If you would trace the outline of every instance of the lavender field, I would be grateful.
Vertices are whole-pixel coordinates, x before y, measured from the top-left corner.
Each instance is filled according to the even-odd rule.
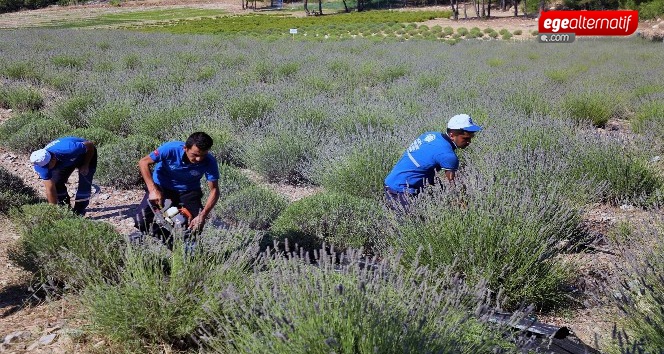
[[[121,255],[98,247],[93,251],[40,251],[39,242],[61,242],[48,235],[55,226],[48,220],[39,231],[28,228],[24,237],[38,240],[24,246],[24,256],[60,258],[65,270],[42,267],[79,288],[97,329],[134,349],[166,342],[183,349],[202,348],[222,352],[392,352],[509,352],[524,344],[482,321],[482,314],[496,307],[513,311],[531,303],[537,311],[565,308],[577,273],[562,255],[580,252],[598,236],[588,228],[583,216],[593,205],[628,205],[653,214],[644,225],[627,225],[608,236],[618,243],[638,236],[656,240],[644,260],[661,268],[662,222],[656,218],[664,201],[664,177],[661,156],[664,152],[664,83],[654,80],[664,69],[662,46],[635,38],[579,40],[572,44],[550,45],[529,41],[462,41],[455,45],[428,41],[382,42],[362,39],[322,42],[140,33],[96,30],[16,30],[0,32],[0,105],[18,112],[0,126],[0,145],[24,154],[60,135],[74,134],[96,141],[100,149],[99,184],[120,188],[141,187],[136,161],[164,141],[183,138],[199,129],[214,137],[213,153],[223,162],[218,219],[230,226],[222,230],[208,227],[205,248],[191,263],[170,255],[172,277],[165,280],[158,261],[167,256],[153,249],[135,249],[120,243]],[[402,219],[383,206],[382,181],[410,141],[425,130],[442,130],[450,116],[467,112],[484,129],[462,153],[457,187],[436,188],[416,202],[413,215]],[[664,317],[639,305],[625,312],[635,318],[631,333],[642,348],[654,348]],[[319,194],[293,202],[249,180],[239,168],[251,170],[271,182],[322,187]],[[379,273],[357,269],[358,249],[377,258]],[[337,268],[319,250],[330,245],[348,254]],[[19,223],[53,211],[29,208],[13,216]],[[106,264],[97,272],[77,273],[73,264]],[[628,286],[622,299],[631,304],[659,299],[647,294],[634,302]],[[664,285],[655,275],[644,288],[658,294]],[[654,333],[638,320],[647,317],[661,326]],[[81,230],[64,216],[62,230]],[[160,304],[156,308],[136,306],[145,302]],[[117,241],[123,237],[110,232],[104,236]],[[423,307],[415,310],[409,304],[422,300]],[[648,267],[635,266],[633,272],[649,272]],[[318,253],[319,267],[308,265]],[[143,318],[129,326],[126,318]],[[374,329],[359,337],[359,328]]]

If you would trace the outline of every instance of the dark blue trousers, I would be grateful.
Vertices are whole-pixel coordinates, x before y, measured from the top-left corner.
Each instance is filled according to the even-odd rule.
[[[92,182],[97,166],[97,152],[95,151],[94,155],[89,165],[89,172],[85,177],[79,173],[79,179],[77,191],[75,197],[74,206],[72,210],[77,214],[82,216],[86,214],[86,209],[89,204],[89,200],[91,196],[92,188]],[[74,170],[80,167],[84,162],[82,158],[81,161],[71,166],[62,167],[56,166],[51,172],[51,179],[55,185],[57,196],[58,204],[71,207],[71,201],[67,190],[66,183]]]
[[[397,192],[386,186],[385,185],[384,190],[387,201],[388,207],[393,210],[399,214],[406,214],[410,212],[410,207],[411,199],[416,195],[401,192]]]

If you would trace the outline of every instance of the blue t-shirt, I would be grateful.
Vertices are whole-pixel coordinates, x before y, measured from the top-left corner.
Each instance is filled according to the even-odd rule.
[[[204,174],[207,181],[211,182],[219,180],[219,173],[217,161],[213,154],[208,153],[200,163],[193,163],[187,162],[184,148],[186,143],[179,141],[172,141],[162,145],[150,154],[151,159],[156,162],[153,172],[153,178],[154,182],[163,188],[180,191],[188,191],[200,189],[200,180]]]
[[[385,185],[394,191],[401,192],[417,193],[426,184],[433,184],[436,171],[442,170],[456,171],[459,166],[459,161],[455,151],[456,147],[447,135],[440,132],[425,132],[416,139],[408,148],[401,157],[385,180]]]
[[[67,136],[55,140],[46,145],[44,149],[53,154],[57,160],[56,168],[59,168],[73,166],[77,166],[83,163],[87,149],[83,142],[88,140],[79,137]],[[42,167],[38,166],[34,166],[34,169],[42,180],[50,180],[52,176],[51,170],[48,169],[48,165]]]

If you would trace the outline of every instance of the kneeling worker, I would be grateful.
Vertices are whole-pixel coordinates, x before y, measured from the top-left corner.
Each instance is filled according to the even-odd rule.
[[[147,190],[135,217],[135,226],[143,233],[150,233],[150,227],[154,220],[154,215],[152,205],[163,205],[164,199],[170,199],[174,206],[182,206],[188,210],[192,218],[184,225],[188,230],[196,232],[201,230],[207,217],[219,199],[218,181],[219,173],[217,161],[213,155],[208,152],[213,143],[212,137],[203,132],[195,132],[189,136],[186,142],[174,141],[165,143],[139,161],[139,167],[142,177],[146,184]],[[202,194],[200,180],[205,175],[210,192],[204,207],[202,203]],[[150,173],[150,167],[154,163],[154,171]]]
[[[64,205],[71,208],[70,197],[65,184],[75,169],[78,169],[79,181],[74,203],[73,212],[81,216],[85,215],[86,209],[89,204],[92,188],[92,180],[96,170],[97,162],[97,149],[93,143],[79,137],[68,136],[59,138],[49,143],[42,149],[35,151],[31,154],[30,159],[39,178],[43,180],[47,201],[52,204]]]
[[[425,186],[433,184],[436,172],[443,170],[448,181],[454,183],[455,173],[459,166],[459,161],[455,151],[458,148],[464,149],[469,146],[476,132],[483,129],[479,126],[475,125],[469,115],[465,114],[454,115],[449,121],[446,133],[438,132],[426,132],[419,136],[407,149],[384,181],[385,185],[385,193],[391,208],[397,210],[402,209],[408,212],[409,204],[409,197],[417,195]]]

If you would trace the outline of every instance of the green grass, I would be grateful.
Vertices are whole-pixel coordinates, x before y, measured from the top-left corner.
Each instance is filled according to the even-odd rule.
[[[131,11],[101,15],[93,18],[73,21],[69,20],[60,20],[52,22],[42,27],[71,28],[94,27],[119,27],[147,21],[152,22],[156,21],[163,22],[193,18],[219,16],[224,14],[225,10],[209,9],[178,8],[174,9],[139,11]]]
[[[134,27],[140,30],[162,32],[198,34],[270,34],[274,33],[281,34],[288,34],[288,30],[297,27],[302,34],[324,26],[328,27],[329,34],[349,33],[360,25],[364,26],[394,22],[421,22],[436,18],[449,18],[449,11],[425,11],[403,12],[381,11],[371,11],[369,12],[358,12],[337,14],[326,16],[296,18],[284,14],[272,15],[254,14],[250,15],[228,16],[181,21],[173,23],[161,23],[154,25],[141,25]]]

